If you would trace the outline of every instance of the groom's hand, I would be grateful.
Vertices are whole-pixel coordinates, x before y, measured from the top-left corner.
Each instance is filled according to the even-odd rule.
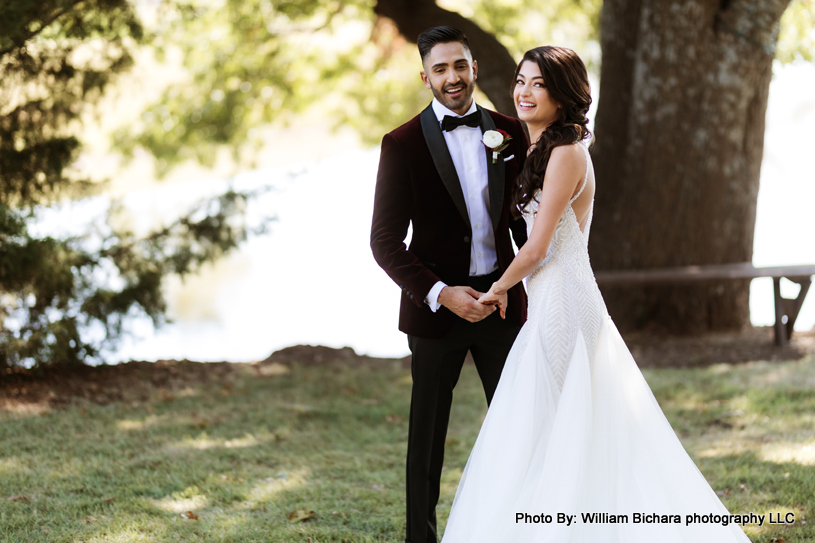
[[[483,319],[495,311],[496,306],[492,305],[485,305],[478,302],[479,297],[483,294],[467,286],[445,286],[439,294],[438,299],[439,303],[460,317],[470,322],[474,323]]]

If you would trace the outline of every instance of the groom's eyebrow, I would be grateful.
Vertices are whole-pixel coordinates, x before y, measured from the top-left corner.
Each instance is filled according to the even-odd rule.
[[[433,65],[431,68],[441,67],[445,67],[448,66],[448,63],[444,62],[440,63],[438,63]],[[457,64],[464,62],[468,62],[466,58],[462,58],[453,62],[454,65]]]

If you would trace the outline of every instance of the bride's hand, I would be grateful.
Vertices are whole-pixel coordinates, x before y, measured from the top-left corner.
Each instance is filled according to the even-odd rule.
[[[487,305],[497,305],[499,308],[500,315],[502,319],[506,319],[506,310],[508,299],[506,291],[501,294],[495,294],[500,291],[497,289],[495,284],[493,284],[489,291],[484,294],[479,298],[478,302]]]

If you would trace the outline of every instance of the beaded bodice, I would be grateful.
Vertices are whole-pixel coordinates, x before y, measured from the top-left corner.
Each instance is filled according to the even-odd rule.
[[[529,298],[528,325],[539,327],[541,333],[528,335],[524,337],[540,337],[546,356],[546,360],[561,388],[577,338],[578,330],[583,333],[589,353],[593,354],[602,321],[608,315],[589,262],[588,241],[593,203],[589,207],[589,217],[582,232],[572,205],[585,189],[591,164],[587,148],[581,144],[585,152],[587,166],[582,185],[578,192],[570,201],[559,221],[543,261],[527,279],[527,286]],[[537,192],[522,212],[530,236],[539,205],[540,192]]]

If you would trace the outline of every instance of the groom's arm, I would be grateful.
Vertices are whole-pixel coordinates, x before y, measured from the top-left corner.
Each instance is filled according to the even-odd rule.
[[[386,134],[383,139],[376,185],[370,243],[374,258],[383,269],[403,290],[417,306],[423,307],[425,298],[431,289],[440,279],[432,272],[412,253],[408,251],[404,242],[411,219],[412,193],[408,167],[397,139],[391,134]]]

